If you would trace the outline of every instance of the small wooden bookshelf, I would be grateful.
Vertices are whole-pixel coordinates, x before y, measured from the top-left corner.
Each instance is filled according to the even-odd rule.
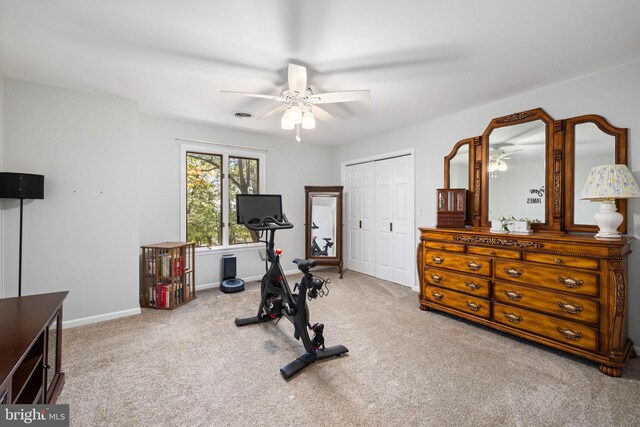
[[[180,242],[164,242],[141,247],[141,274],[140,301],[141,307],[172,310],[196,298],[195,283],[195,244]]]

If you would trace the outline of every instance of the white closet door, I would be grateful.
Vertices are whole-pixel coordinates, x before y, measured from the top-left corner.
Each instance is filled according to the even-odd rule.
[[[413,228],[414,196],[413,185],[414,181],[413,172],[413,156],[404,156],[393,159],[393,198],[392,202],[393,218],[393,230],[392,234],[393,244],[393,282],[412,287],[414,283],[415,271],[414,240],[415,232]]]
[[[375,162],[376,225],[375,230],[376,264],[375,273],[377,277],[407,286],[413,286],[414,271],[413,240],[413,159],[410,155]]]
[[[376,258],[375,267],[375,276],[382,279],[392,281],[394,280],[394,241],[392,229],[394,210],[394,159],[390,159],[375,162],[375,251]]]
[[[348,166],[346,170],[346,190],[347,234],[347,268],[356,271],[371,275],[375,274],[373,247],[373,205],[374,186],[373,162],[358,165]]]

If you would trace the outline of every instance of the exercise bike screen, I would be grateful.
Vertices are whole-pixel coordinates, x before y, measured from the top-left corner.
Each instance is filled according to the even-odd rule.
[[[247,194],[236,194],[237,220],[237,224],[250,223],[256,223],[267,217],[272,217],[279,221],[283,220],[281,195]]]

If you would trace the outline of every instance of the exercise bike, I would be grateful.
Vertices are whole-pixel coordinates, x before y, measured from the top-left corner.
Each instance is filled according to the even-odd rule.
[[[260,241],[266,244],[267,259],[270,264],[261,281],[261,298],[257,315],[252,317],[235,319],[236,326],[242,326],[274,320],[278,321],[285,316],[294,326],[294,338],[301,340],[306,352],[279,370],[286,380],[316,361],[348,352],[347,348],[341,345],[325,348],[324,337],[324,325],[319,323],[312,325],[309,321],[309,312],[307,302],[327,295],[329,279],[323,279],[313,275],[309,270],[317,265],[314,260],[293,259],[303,274],[302,280],[294,288],[298,293],[292,293],[279,261],[282,251],[274,248],[274,237],[277,230],[290,229],[294,227],[282,212],[280,195],[237,195],[236,202],[238,224],[244,224],[248,229],[259,233],[260,238],[264,235],[265,239]],[[309,331],[314,333],[313,337],[309,337]]]

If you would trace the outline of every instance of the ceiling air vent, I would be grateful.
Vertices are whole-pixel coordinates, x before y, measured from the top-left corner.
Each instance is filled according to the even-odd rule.
[[[253,117],[254,116],[250,113],[245,111],[237,111],[232,113],[235,118],[242,119],[248,119]]]

